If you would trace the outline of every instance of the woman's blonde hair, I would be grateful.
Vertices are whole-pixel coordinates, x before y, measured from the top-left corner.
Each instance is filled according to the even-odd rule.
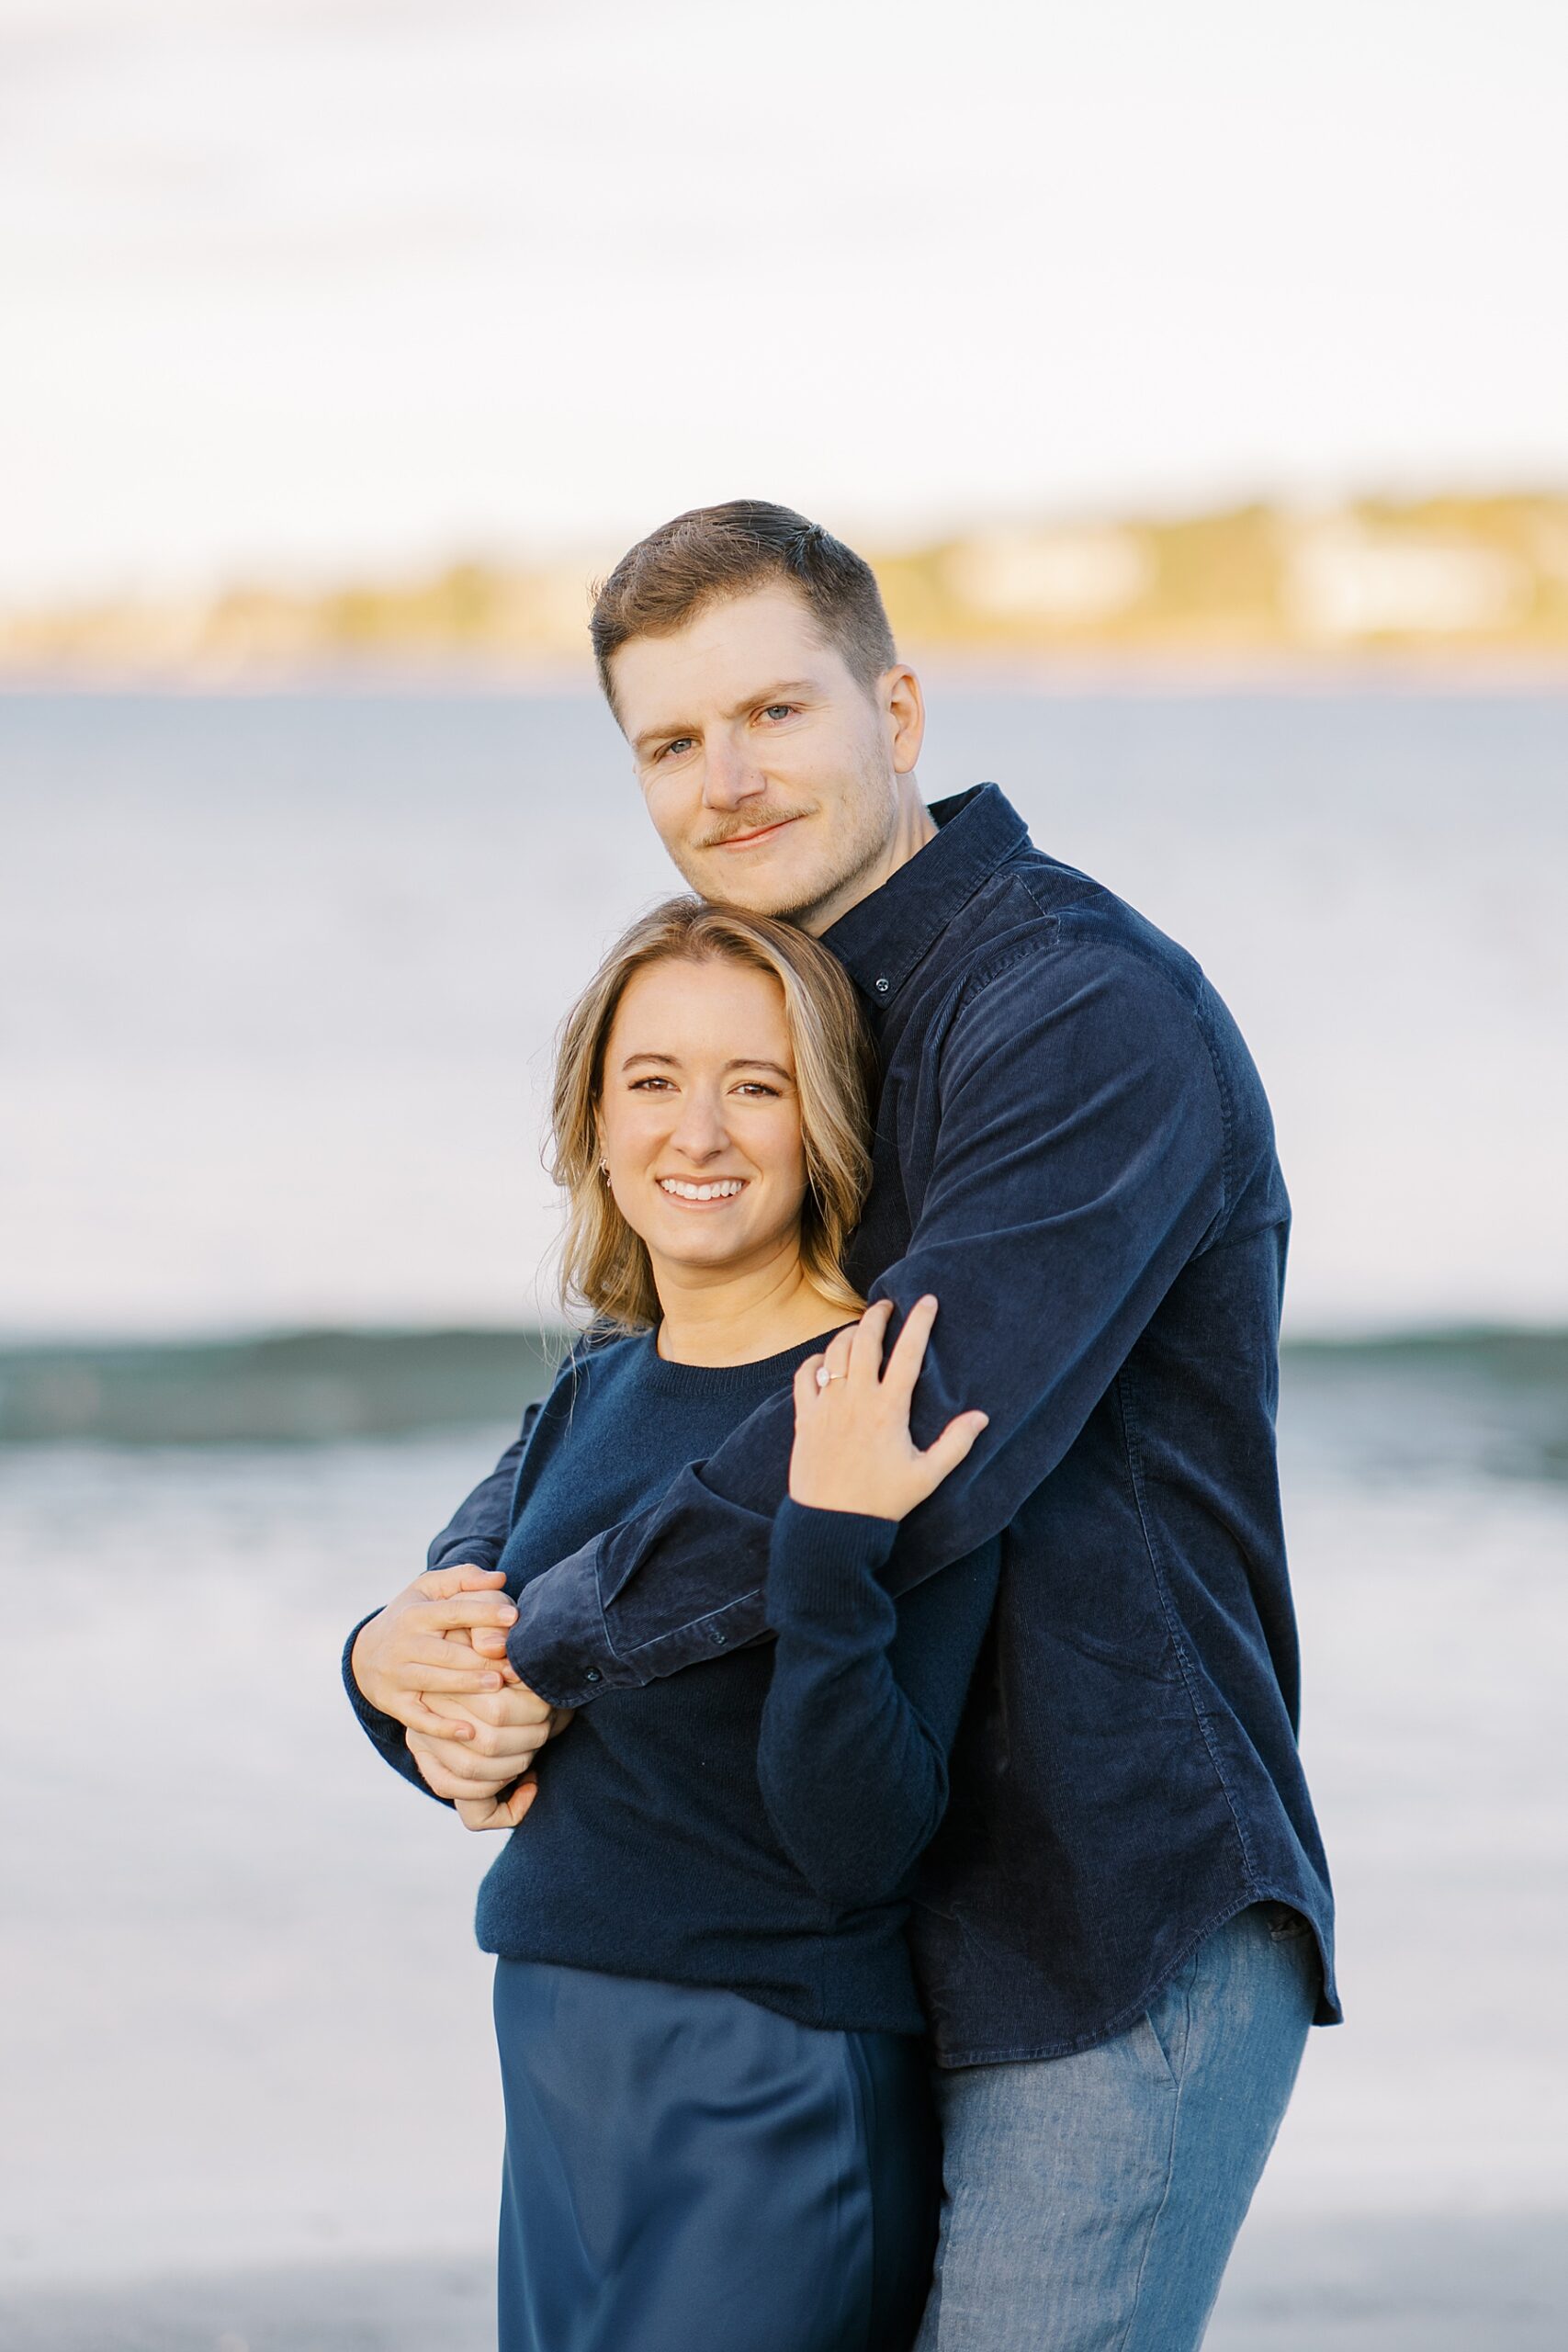
[[[647,1249],[627,1222],[600,1172],[599,1117],[605,1049],[618,1006],[634,974],[660,961],[732,962],[771,974],[782,988],[795,1070],[807,1177],[801,1220],[800,1261],[817,1290],[854,1313],[864,1305],[842,1271],[841,1255],[869,1189],[871,1111],[875,1065],[870,1033],[849,978],[830,952],[787,922],[682,896],[664,902],[631,926],[611,951],[567,1017],[558,1035],[553,1092],[551,1174],[568,1195],[560,1283],[563,1305],[626,1329],[658,1325],[660,1311]]]

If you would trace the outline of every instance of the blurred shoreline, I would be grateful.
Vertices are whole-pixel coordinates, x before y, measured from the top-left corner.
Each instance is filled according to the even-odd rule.
[[[1307,506],[1261,502],[1183,514],[1038,518],[969,528],[915,547],[868,548],[898,642],[918,659],[977,666],[981,674],[1015,680],[1059,662],[1095,684],[1126,672],[1168,681],[1190,673],[1211,685],[1322,672],[1339,684],[1387,663],[1519,677],[1568,672],[1568,492],[1541,490],[1394,500],[1370,496]],[[0,606],[0,680],[91,686],[112,683],[315,684],[344,667],[384,684],[389,672],[558,685],[591,678],[586,629],[595,588],[619,553],[606,548],[548,560],[481,552],[397,574],[308,582],[252,580],[199,589],[147,588],[35,608]]]
[[[1045,650],[1031,654],[901,639],[902,655],[928,679],[951,691],[1120,697],[1345,695],[1466,698],[1568,692],[1568,647],[1364,646],[1349,650],[1210,649],[1199,651]],[[588,659],[411,648],[394,654],[317,654],[284,661],[252,659],[115,660],[94,654],[33,664],[10,662],[0,650],[0,700],[85,699],[258,701],[299,695],[386,699],[451,695],[525,699],[598,694],[595,673]]]

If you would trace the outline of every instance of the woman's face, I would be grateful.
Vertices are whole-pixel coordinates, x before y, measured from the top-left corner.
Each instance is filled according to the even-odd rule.
[[[723,958],[701,963],[664,959],[636,973],[622,996],[606,1044],[600,1105],[601,1150],[617,1206],[649,1250],[654,1269],[728,1276],[763,1264],[797,1238],[807,1180],[798,1098],[782,987],[771,974]]]

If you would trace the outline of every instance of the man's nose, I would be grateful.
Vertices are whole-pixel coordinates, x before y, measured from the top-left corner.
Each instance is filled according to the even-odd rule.
[[[748,756],[746,748],[720,733],[711,738],[705,747],[704,797],[708,806],[720,808],[731,808],[766,790],[766,779],[753,759]]]

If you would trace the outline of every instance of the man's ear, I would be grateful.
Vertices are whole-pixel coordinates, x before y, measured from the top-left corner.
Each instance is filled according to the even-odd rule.
[[[882,675],[881,695],[895,773],[901,775],[914,773],[922,745],[925,718],[922,693],[916,673],[905,664],[898,664]]]

